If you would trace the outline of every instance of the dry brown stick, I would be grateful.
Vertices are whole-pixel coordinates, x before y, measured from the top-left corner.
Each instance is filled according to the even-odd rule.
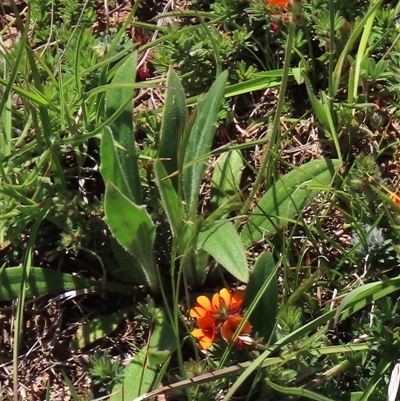
[[[208,373],[189,379],[183,380],[173,384],[165,386],[140,396],[131,401],[144,401],[156,396],[164,394],[175,390],[193,386],[207,382],[211,380],[215,380],[223,378],[230,375],[234,373],[238,373],[244,370],[250,366],[251,362],[247,362],[243,363],[237,364],[236,365],[221,369],[214,372]]]

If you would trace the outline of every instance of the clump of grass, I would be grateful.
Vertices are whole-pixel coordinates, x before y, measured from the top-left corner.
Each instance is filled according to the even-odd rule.
[[[90,357],[89,362],[89,366],[87,370],[91,376],[93,385],[98,386],[101,393],[110,391],[112,387],[119,383],[123,381],[123,369],[120,364],[118,360],[113,361],[110,356],[104,353],[97,352]]]

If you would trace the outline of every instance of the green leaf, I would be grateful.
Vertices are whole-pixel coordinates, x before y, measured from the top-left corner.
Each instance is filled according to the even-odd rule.
[[[369,380],[367,385],[363,389],[363,396],[358,401],[367,401],[373,399],[373,395],[375,392],[378,385],[381,380],[385,378],[388,370],[393,364],[393,355],[397,355],[397,346],[395,345],[392,349],[388,348],[384,353],[380,355],[380,360],[375,369],[373,376]]]
[[[313,392],[312,391],[301,388],[285,387],[272,382],[270,380],[266,380],[266,382],[270,387],[279,392],[285,394],[289,394],[298,396],[313,400],[320,401],[334,401],[332,398],[326,397]]]
[[[155,227],[144,206],[138,206],[121,193],[121,191],[111,182],[106,182],[105,200],[104,205],[106,221],[112,233],[117,240],[138,262],[146,278],[147,284],[155,294],[159,291],[158,275],[153,252],[154,239],[155,235]]]
[[[276,272],[277,267],[270,252],[264,252],[259,256],[251,273],[246,290],[244,305],[248,309],[255,300],[256,304],[248,318],[253,327],[253,332],[258,332],[263,337],[265,342],[268,341],[274,329],[276,321],[278,305],[278,284]],[[260,297],[258,301],[256,299]]]
[[[176,342],[172,332],[173,329],[171,325],[169,324],[168,319],[164,310],[156,307],[155,314],[155,320],[154,327],[149,345],[147,354],[148,358],[149,366],[155,366],[167,362],[168,359],[175,350],[176,348]]]
[[[158,153],[158,157],[167,159],[163,163],[165,169],[168,175],[178,170],[178,157],[177,153],[180,145],[180,141],[186,124],[187,114],[187,110],[185,93],[178,76],[172,68],[170,68],[167,76],[166,87],[167,85],[162,121],[160,136],[160,145]],[[173,180],[176,189],[176,179]]]
[[[298,168],[296,168],[285,175],[272,186],[260,200],[245,225],[241,235],[244,244],[249,246],[266,236],[276,233],[278,227],[284,226],[289,220],[293,218],[321,191],[330,189],[331,183],[341,164],[340,160],[321,159],[312,161]],[[316,190],[315,187],[322,187]]]
[[[355,63],[354,76],[353,95],[350,101],[357,101],[357,95],[359,87],[359,83],[361,72],[361,65],[363,60],[368,56],[367,45],[371,38],[371,31],[373,28],[376,12],[377,14],[378,7],[372,7],[372,12],[368,13],[368,18],[367,18],[363,27],[363,33],[360,41],[358,45],[358,49]],[[380,0],[375,2],[375,6],[378,4],[381,4],[382,0]],[[372,66],[373,70],[376,70],[376,65]],[[375,61],[371,59],[371,60],[375,65]]]
[[[120,323],[125,317],[127,313],[128,309],[124,309],[110,315],[102,316],[91,320],[83,324],[71,338],[69,346],[72,351],[76,351],[92,343],[97,340],[102,338],[116,330]]]
[[[339,141],[338,135],[335,122],[337,118],[336,114],[332,106],[332,99],[328,99],[327,93],[323,90],[320,91],[320,100],[315,95],[312,86],[305,72],[306,68],[302,69],[303,78],[306,84],[307,92],[315,113],[319,121],[322,126],[327,137],[332,138],[338,155],[338,159],[342,159],[341,152],[341,147]],[[304,66],[308,65],[304,59],[300,62]]]
[[[223,154],[219,157],[215,166],[211,186],[211,198],[210,202],[212,210],[219,207],[228,199],[238,194],[241,177],[244,164],[241,153],[237,149]]]
[[[183,205],[178,198],[178,196],[172,184],[171,179],[167,179],[167,173],[161,161],[157,159],[154,163],[153,166],[155,177],[155,181],[157,185],[167,216],[173,235],[176,237],[178,236],[178,228],[181,224],[184,217],[185,213]]]
[[[126,294],[132,291],[134,287],[127,285],[97,281],[68,274],[59,272],[54,270],[37,267],[31,267],[28,278],[26,280],[26,297],[39,296],[49,294],[61,293],[70,290],[75,290],[94,287],[104,291],[116,292]],[[19,297],[21,283],[24,273],[22,267],[3,268],[0,272],[0,300],[11,300]]]
[[[304,80],[306,84],[307,93],[310,100],[315,113],[319,121],[322,126],[327,137],[331,138],[335,136],[335,129],[332,116],[330,112],[329,107],[324,107],[323,101],[318,100],[314,93],[313,89],[309,80],[304,71],[302,70]],[[321,90],[321,99],[323,97],[322,92]]]
[[[347,316],[346,312],[351,309],[350,313],[353,313],[374,301],[392,293],[392,292],[400,290],[400,277],[396,277],[396,278],[365,284],[353,290],[345,296],[337,310],[336,309],[335,321],[337,321],[340,315],[343,314]],[[343,316],[341,316],[342,321]]]
[[[188,284],[192,286],[197,286],[203,282],[206,276],[206,271],[209,259],[209,254],[204,250],[200,248],[198,244],[199,232],[201,225],[201,220],[198,219],[194,227],[187,225],[184,226],[184,234],[185,236],[183,240],[179,239],[179,244],[182,256],[180,262],[180,267]]]
[[[130,84],[130,86],[108,89],[105,100],[106,114],[106,118],[110,118],[115,114],[119,114],[110,125],[113,136],[117,143],[122,147],[117,149],[117,154],[122,167],[122,171],[126,178],[129,187],[133,195],[133,199],[137,204],[141,204],[141,187],[138,164],[137,151],[136,149],[133,125],[133,106],[132,102],[133,94],[133,89],[132,84],[135,82],[136,72],[137,52],[133,52],[118,69],[112,81],[113,84]],[[122,107],[122,113],[119,112]]]
[[[124,401],[131,400],[149,391],[153,383],[156,376],[156,367],[148,366],[147,362],[146,349],[142,349],[126,367],[123,373],[124,377],[123,382],[114,386],[111,392],[110,401]]]
[[[147,280],[145,275],[137,260],[114,238],[110,238],[110,242],[113,258],[116,261],[109,261],[106,265],[107,272],[109,272],[113,279],[118,281],[126,283],[134,283],[142,285],[147,285]]]
[[[349,401],[360,401],[360,400],[364,393],[361,391],[357,392],[352,392],[350,395]]]
[[[101,172],[103,179],[105,182],[108,180],[112,182],[124,195],[130,199],[133,199],[133,195],[130,189],[128,184],[127,179],[122,169],[122,166],[118,157],[113,136],[109,128],[105,128],[102,135],[101,142],[101,147],[100,151],[101,159]]]
[[[217,79],[212,86],[209,92],[198,101],[197,112],[197,116],[189,136],[184,159],[184,163],[187,164],[200,159],[210,151],[218,119],[218,115],[222,102],[228,74],[224,71]],[[183,184],[186,203],[189,211],[193,213],[196,211],[199,189],[202,177],[208,165],[202,160],[194,163],[183,170]]]
[[[248,283],[249,275],[246,256],[240,237],[232,224],[228,221],[219,222],[212,227],[212,228],[200,233],[198,239],[198,247],[202,248],[208,253],[231,274],[240,281]]]
[[[265,71],[256,73],[248,80],[227,86],[226,91],[226,97],[231,97],[259,90],[264,90],[268,88],[280,85],[282,77],[283,69],[276,69],[278,70]],[[290,77],[294,75],[296,68],[289,70],[288,76]],[[188,102],[192,100],[189,98]]]
[[[367,23],[372,14],[374,14],[381,4],[382,0],[379,0],[374,3],[371,2],[370,8],[363,18],[363,19],[358,22],[355,28],[352,32],[338,60],[333,73],[332,80],[333,94],[336,95],[343,74],[342,73],[344,63],[348,56],[351,52],[353,47],[357,42]]]
[[[44,94],[37,91],[35,92],[31,92],[17,85],[12,84],[11,87],[10,84],[11,80],[7,80],[0,78],[0,84],[6,87],[9,85],[12,91],[18,94],[23,98],[31,101],[39,106],[44,106],[48,108],[57,112],[60,112],[60,109],[50,100],[45,97]],[[23,49],[23,46],[19,47]],[[4,99],[4,103],[5,101],[7,99]]]

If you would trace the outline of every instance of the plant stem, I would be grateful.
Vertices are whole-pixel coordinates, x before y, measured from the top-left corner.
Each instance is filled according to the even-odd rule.
[[[334,97],[335,97],[333,80],[332,80],[334,69],[334,64],[335,42],[335,13],[334,0],[329,0],[329,13],[330,25],[330,29],[329,60],[329,89],[328,87],[329,95],[329,102],[330,112],[333,119],[334,114],[333,105]]]
[[[264,177],[264,173],[268,164],[271,159],[271,155],[277,140],[280,132],[280,119],[285,101],[286,92],[292,51],[296,27],[296,22],[297,8],[294,7],[289,28],[286,46],[285,56],[283,68],[282,79],[275,115],[270,135],[270,139],[259,170],[256,177],[254,184],[246,201],[241,211],[241,215],[243,216],[247,215],[255,196]],[[238,225],[239,221],[235,224]]]

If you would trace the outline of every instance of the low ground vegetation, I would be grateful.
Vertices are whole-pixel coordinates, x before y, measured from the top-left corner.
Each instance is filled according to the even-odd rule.
[[[2,1],[0,21],[0,167],[0,398],[6,400],[132,400],[159,399],[205,401],[238,397],[247,400],[397,400],[399,346],[400,170],[400,3],[386,0],[244,0],[152,1]]]

